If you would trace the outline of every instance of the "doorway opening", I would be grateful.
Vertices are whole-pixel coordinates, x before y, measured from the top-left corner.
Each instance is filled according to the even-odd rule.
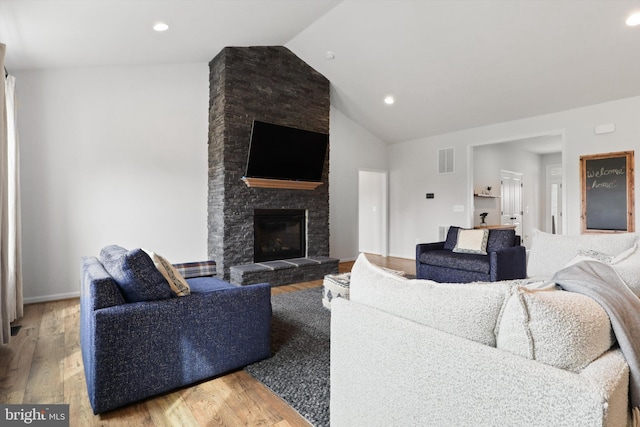
[[[560,129],[542,133],[477,144],[469,147],[469,163],[473,169],[469,176],[470,202],[472,206],[470,220],[472,226],[480,226],[481,215],[485,216],[485,221],[489,226],[520,221],[519,231],[524,246],[529,247],[534,230],[538,229],[544,231],[551,232],[551,226],[547,226],[546,214],[550,210],[551,196],[547,193],[552,191],[546,179],[548,165],[558,165],[555,187],[556,213],[554,218],[556,233],[562,233],[566,228],[565,219],[561,213],[562,206],[566,204],[566,196],[562,184],[564,180],[564,131]],[[511,221],[511,216],[505,218],[502,214],[503,202],[501,192],[501,171],[516,171],[522,173],[526,180],[524,191],[520,193],[521,217]],[[513,209],[509,214],[519,212]],[[486,198],[488,192],[491,196]]]
[[[561,164],[549,164],[546,169],[546,198],[544,218],[545,222],[545,231],[554,234],[563,234],[562,221],[563,212],[562,193],[562,187],[563,169]]]
[[[380,255],[386,257],[388,254],[388,220],[387,216],[388,208],[388,196],[387,192],[388,184],[388,175],[386,171],[359,170],[358,193],[358,248],[359,252],[363,252]]]

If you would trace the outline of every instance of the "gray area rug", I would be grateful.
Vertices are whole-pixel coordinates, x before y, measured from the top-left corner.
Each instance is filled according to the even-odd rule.
[[[272,357],[245,368],[249,373],[277,394],[316,427],[329,427],[330,355],[330,312],[322,306],[322,287],[292,292],[272,296]]]

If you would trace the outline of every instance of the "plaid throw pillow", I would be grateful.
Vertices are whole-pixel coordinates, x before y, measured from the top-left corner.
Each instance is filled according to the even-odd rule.
[[[213,276],[217,274],[216,263],[212,260],[207,260],[209,261],[192,262],[173,264],[176,269],[185,279],[188,278],[209,276]]]

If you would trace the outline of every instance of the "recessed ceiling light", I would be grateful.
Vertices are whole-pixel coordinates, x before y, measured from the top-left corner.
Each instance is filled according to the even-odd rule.
[[[627,18],[626,23],[629,26],[635,26],[640,25],[640,12],[635,12],[637,13],[634,13]]]
[[[163,22],[159,22],[155,24],[154,23],[153,29],[158,32],[162,32],[168,30],[169,27],[168,24],[167,24]]]
[[[394,104],[395,100],[393,97],[394,96],[388,96],[386,97],[385,97],[384,101],[387,105],[391,105]]]

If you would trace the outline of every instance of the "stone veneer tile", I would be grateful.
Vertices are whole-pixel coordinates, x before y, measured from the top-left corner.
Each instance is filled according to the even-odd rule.
[[[209,149],[208,242],[208,258],[216,261],[219,277],[229,280],[231,266],[253,263],[253,213],[255,209],[305,209],[307,213],[307,257],[329,256],[329,152],[326,157],[322,185],[315,190],[293,190],[248,188],[241,179],[245,171],[253,119],[329,134],[329,116],[330,104],[329,81],[284,47],[229,47],[223,49],[210,63]]]
[[[288,259],[283,261],[297,266],[316,265],[320,262],[309,258],[297,258],[293,259]]]
[[[289,262],[289,268],[269,269],[263,263],[234,266],[230,267],[230,281],[235,284],[242,285],[246,285],[260,283],[268,283],[272,286],[278,286],[295,283],[323,279],[326,274],[338,274],[338,268],[339,260],[330,258],[323,258],[322,262],[312,262],[305,265],[295,266]],[[275,263],[283,263],[287,261],[278,261]]]
[[[232,269],[240,274],[263,272],[274,271],[267,266],[260,264],[247,264],[245,265],[232,266]]]
[[[268,267],[269,269],[274,270],[276,270],[291,269],[296,267],[292,264],[284,261],[269,261],[267,262],[262,262],[257,264],[262,265],[263,265]]]

